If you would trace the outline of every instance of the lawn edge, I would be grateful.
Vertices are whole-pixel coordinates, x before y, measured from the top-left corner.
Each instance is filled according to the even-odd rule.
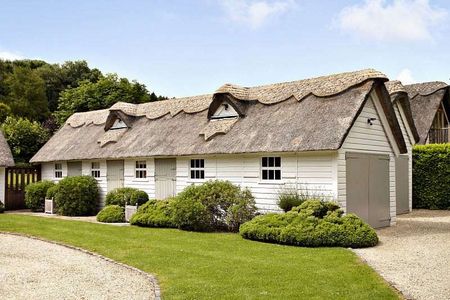
[[[3,231],[0,230],[0,235],[8,235],[15,236],[24,237],[44,242],[50,243],[56,245],[65,247],[69,249],[76,250],[95,257],[117,265],[132,271],[140,274],[146,277],[152,284],[154,288],[153,292],[155,296],[154,300],[161,300],[161,291],[160,286],[157,279],[155,275],[145,272],[135,267],[119,262],[107,257],[102,255],[82,248],[56,241],[28,234],[15,232]]]

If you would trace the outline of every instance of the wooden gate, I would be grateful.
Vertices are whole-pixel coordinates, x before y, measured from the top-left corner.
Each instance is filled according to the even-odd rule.
[[[8,210],[22,209],[26,208],[24,199],[25,197],[25,187],[29,184],[41,180],[41,170],[40,166],[34,166],[32,167],[12,167],[6,168],[5,177],[5,209]]]

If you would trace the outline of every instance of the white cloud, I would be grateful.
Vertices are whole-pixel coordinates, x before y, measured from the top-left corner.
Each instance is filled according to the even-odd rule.
[[[220,3],[228,18],[232,21],[244,24],[249,26],[253,29],[257,29],[266,23],[270,18],[284,14],[295,5],[295,0],[280,0],[276,1],[262,0],[220,0]]]
[[[353,33],[362,38],[373,39],[384,41],[398,40],[403,41],[411,41],[432,40],[432,29],[444,22],[447,18],[448,14],[447,10],[431,6],[428,0],[394,0],[390,1],[382,0],[365,0],[363,4],[355,5],[344,8],[340,13],[337,20],[339,26],[342,30]]]
[[[24,58],[20,55],[19,54],[7,51],[1,51],[0,49],[0,59],[7,60],[17,60],[22,59]]]
[[[402,70],[401,70],[399,74],[396,77],[396,79],[402,82],[402,84],[411,84],[416,83],[416,81],[413,77],[411,70],[407,68],[406,68]]]

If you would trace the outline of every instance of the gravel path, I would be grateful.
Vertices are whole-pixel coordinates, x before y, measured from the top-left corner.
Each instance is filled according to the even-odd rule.
[[[156,283],[151,276],[137,270],[79,250],[31,238],[6,234],[0,234],[0,294],[2,299],[155,299],[158,294]]]
[[[357,254],[397,288],[409,299],[450,299],[450,211],[438,211],[416,210],[409,214],[398,217],[396,226],[382,229],[377,231],[381,242],[378,246],[371,248],[354,250]]]

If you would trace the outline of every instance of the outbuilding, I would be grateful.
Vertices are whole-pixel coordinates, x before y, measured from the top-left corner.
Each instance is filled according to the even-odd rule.
[[[212,179],[228,180],[251,190],[260,211],[277,211],[277,195],[286,188],[337,200],[346,212],[355,212],[376,228],[396,223],[396,158],[408,152],[407,147],[388,92],[385,86],[386,75],[371,69],[303,80],[252,87],[242,87],[230,84],[223,85],[213,94],[140,104],[117,103],[109,109],[74,114],[30,161],[42,164],[42,178],[57,181],[66,176],[79,175],[91,175],[98,180],[103,196],[112,189],[123,186],[135,187],[146,191],[151,198],[162,199],[177,194],[190,184],[196,184]]]

